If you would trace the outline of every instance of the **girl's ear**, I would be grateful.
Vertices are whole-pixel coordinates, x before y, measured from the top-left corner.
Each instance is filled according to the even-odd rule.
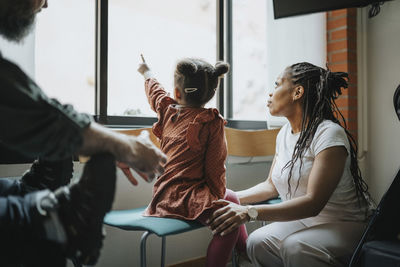
[[[299,99],[303,96],[304,92],[304,87],[300,85],[299,85],[295,87],[293,93],[294,91],[293,96],[293,101],[295,101]]]
[[[180,90],[179,92],[178,87],[177,89],[175,86],[174,91],[175,98],[180,100],[182,96],[181,95]]]

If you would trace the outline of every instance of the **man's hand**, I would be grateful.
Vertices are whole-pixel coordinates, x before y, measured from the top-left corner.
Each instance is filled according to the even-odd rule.
[[[125,175],[130,182],[135,186],[139,184],[138,183],[136,179],[134,177],[131,171],[131,168],[127,165],[126,164],[121,162],[117,162],[117,165]],[[144,174],[137,171],[135,172],[142,177],[145,181],[150,182],[148,176]]]
[[[166,161],[166,157],[151,141],[148,135],[148,131],[142,131],[138,137],[130,136],[124,136],[124,146],[121,146],[120,150],[117,149],[116,153],[116,157],[118,161],[124,163],[129,167],[134,169],[143,178],[148,182],[150,182],[156,177],[164,173],[164,168],[163,166]],[[126,176],[127,172],[123,170]],[[130,181],[131,179],[127,176]]]
[[[164,153],[155,146],[151,141],[147,131],[142,131],[141,135],[137,136],[130,136],[115,132],[96,123],[92,122],[88,128],[83,132],[83,144],[79,152],[81,155],[90,156],[100,152],[108,152],[114,155],[118,163],[118,165],[133,185],[137,183],[130,171],[129,168],[133,169],[148,182],[150,182],[156,177],[160,175],[164,172],[164,165],[167,159]]]

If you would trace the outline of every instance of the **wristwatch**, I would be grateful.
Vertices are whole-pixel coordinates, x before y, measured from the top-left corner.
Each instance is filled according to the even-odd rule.
[[[249,221],[256,221],[258,216],[258,212],[256,208],[254,206],[248,205],[247,208],[247,213],[250,219]]]

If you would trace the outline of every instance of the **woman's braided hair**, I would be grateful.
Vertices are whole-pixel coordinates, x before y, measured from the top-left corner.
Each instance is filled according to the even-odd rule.
[[[300,85],[304,87],[304,92],[302,106],[303,113],[301,129],[301,133],[293,151],[292,158],[285,166],[282,171],[290,167],[288,183],[290,197],[292,195],[290,182],[295,161],[303,157],[305,151],[309,148],[319,124],[324,120],[330,120],[340,125],[346,132],[350,145],[350,155],[351,159],[350,168],[354,183],[359,204],[364,201],[368,204],[369,199],[368,186],[362,178],[357,159],[357,145],[355,140],[347,129],[346,120],[336,105],[335,101],[342,93],[342,88],[348,88],[348,74],[344,72],[332,72],[328,69],[326,70],[322,68],[306,62],[300,62],[292,65],[286,68],[285,73],[286,77],[291,80],[294,85]],[[299,173],[302,166],[302,160],[300,160],[300,164]],[[299,180],[296,187],[297,191],[299,184]]]

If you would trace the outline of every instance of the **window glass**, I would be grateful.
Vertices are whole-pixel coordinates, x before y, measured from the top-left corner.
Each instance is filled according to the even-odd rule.
[[[267,59],[266,54],[266,37],[267,31],[266,29],[267,1],[263,0],[254,0],[250,1],[240,0],[236,0],[232,2],[232,50],[233,56],[232,60],[233,66],[232,78],[233,102],[233,118],[243,120],[266,120],[267,81],[266,76],[267,74],[266,63]]]
[[[267,120],[268,125],[273,127],[283,125],[287,120],[281,117],[274,117],[270,115],[266,106],[268,95],[274,88],[274,83],[277,77],[282,71],[286,67],[297,62],[307,61],[320,66],[325,66],[326,58],[326,22],[325,13],[319,13],[275,20],[273,12],[273,1],[255,0],[249,1],[239,0],[233,2],[233,23],[232,27],[233,33],[233,118],[247,120]]]
[[[49,9],[44,9],[37,16],[35,44],[35,71],[36,81],[49,96],[57,98],[63,103],[73,104],[76,109],[82,112],[94,114],[94,105],[95,101],[94,94],[95,47],[95,1],[91,0],[70,0],[66,1],[52,1],[49,5]]]
[[[210,0],[137,0],[133,1],[119,0],[109,0],[109,12],[108,83],[108,115],[149,116],[155,116],[148,103],[144,91],[144,79],[136,70],[141,61],[140,54],[142,53],[155,76],[168,92],[173,93],[173,75],[176,61],[184,57],[194,57],[201,58],[213,64],[216,58],[216,0]],[[215,106],[215,100],[210,104]]]

